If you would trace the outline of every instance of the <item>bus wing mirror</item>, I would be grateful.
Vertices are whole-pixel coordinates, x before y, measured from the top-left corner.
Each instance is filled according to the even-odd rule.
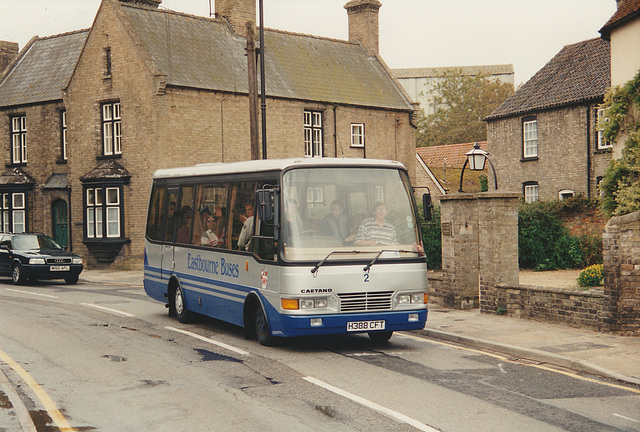
[[[427,222],[430,222],[433,218],[433,206],[430,193],[426,193],[424,194],[423,195],[423,209],[424,217]]]
[[[273,192],[268,190],[258,190],[256,193],[258,207],[257,208],[257,213],[258,219],[263,221],[273,219],[274,215],[274,205],[273,207],[274,199]]]

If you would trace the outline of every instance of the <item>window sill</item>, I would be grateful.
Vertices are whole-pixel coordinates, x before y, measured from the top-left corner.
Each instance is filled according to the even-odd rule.
[[[596,149],[594,152],[594,154],[601,154],[612,153],[612,147],[607,147],[609,148],[604,148]]]
[[[537,156],[535,157],[524,157],[520,159],[520,162],[525,162],[538,161],[538,157]]]
[[[9,168],[20,167],[26,167],[27,165],[27,163],[26,162],[16,163],[12,163],[14,162],[5,164],[5,167]]]
[[[61,164],[66,164],[69,162],[65,159],[57,159],[56,162],[56,164],[63,165]]]

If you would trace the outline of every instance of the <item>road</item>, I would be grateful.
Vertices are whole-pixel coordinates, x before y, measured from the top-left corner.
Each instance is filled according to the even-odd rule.
[[[377,431],[629,431],[640,430],[640,390],[530,362],[512,362],[505,356],[472,350],[407,333],[394,335],[389,344],[375,345],[365,336],[292,340],[272,349],[245,338],[241,328],[204,318],[188,326],[168,317],[164,306],[146,297],[142,287],[80,283],[72,287],[52,282],[15,287],[6,280],[0,280],[0,431],[91,431]]]

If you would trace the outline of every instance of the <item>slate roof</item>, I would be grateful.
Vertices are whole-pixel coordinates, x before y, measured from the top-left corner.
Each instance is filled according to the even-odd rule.
[[[632,19],[640,17],[640,0],[626,0],[616,11],[612,17],[605,24],[599,31],[601,34],[603,39],[609,41],[611,32],[614,28]]]
[[[62,89],[66,87],[70,79],[88,34],[88,30],[80,30],[80,31],[36,39],[22,51],[10,71],[8,71],[0,83],[0,107],[36,103],[62,99]]]
[[[609,42],[596,38],[566,46],[526,83],[519,88],[507,100],[484,120],[489,121],[501,118],[602,98],[610,86],[610,53]]]
[[[406,99],[382,64],[374,57],[369,57],[364,49],[358,44],[332,39],[265,29],[265,63],[266,91],[269,96],[315,101],[406,110],[413,110],[410,101]],[[248,93],[247,74],[246,39],[234,36],[225,21],[189,15],[167,10],[145,8],[128,4],[120,4],[136,35],[148,51],[159,72],[167,75],[167,85],[180,86],[231,92]]]
[[[456,144],[426,147],[420,147],[416,148],[416,152],[428,167],[443,167],[446,160],[447,167],[454,168],[462,168],[467,158],[465,154],[473,148],[474,143],[461,143],[460,144]],[[487,141],[478,142],[480,149],[487,151]]]

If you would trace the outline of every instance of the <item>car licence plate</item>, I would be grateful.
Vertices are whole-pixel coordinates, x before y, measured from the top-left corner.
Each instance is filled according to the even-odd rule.
[[[59,265],[57,266],[53,265],[55,266],[50,266],[50,271],[68,271],[70,270],[70,266],[63,266]]]
[[[373,321],[367,321],[347,322],[347,331],[362,331],[381,330],[385,330],[385,320],[375,320]]]

